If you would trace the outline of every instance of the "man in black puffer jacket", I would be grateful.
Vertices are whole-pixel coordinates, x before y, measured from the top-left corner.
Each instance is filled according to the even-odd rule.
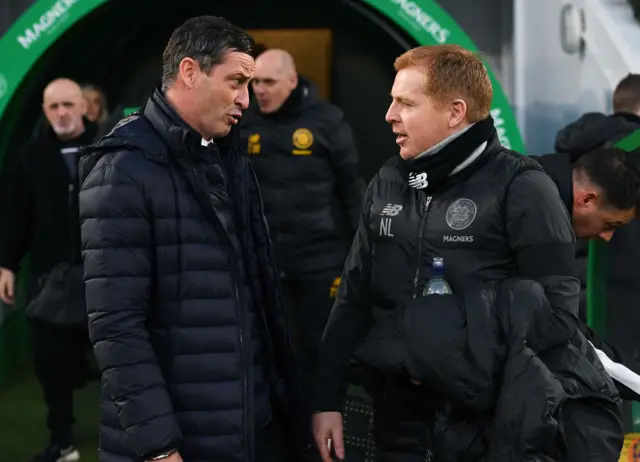
[[[239,149],[234,127],[249,103],[248,84],[253,72],[252,39],[243,31],[221,18],[202,16],[188,20],[174,31],[164,52],[162,87],[156,90],[141,111],[120,122],[84,159],[80,205],[85,276],[90,333],[102,372],[100,462],[136,462],[153,459],[168,462],[282,462],[298,440],[283,441],[290,407],[292,357],[275,266],[272,261],[270,241],[256,180],[247,159]]]
[[[320,363],[315,394],[314,436],[325,461],[330,461],[326,447],[330,438],[338,456],[344,456],[341,411],[350,357],[367,333],[405,305],[420,304],[425,282],[430,278],[432,258],[444,258],[445,274],[455,294],[462,294],[514,277],[534,280],[542,286],[549,308],[536,323],[536,336],[527,337],[527,347],[538,356],[560,357],[553,352],[576,348],[579,281],[575,277],[573,229],[554,183],[535,161],[501,147],[489,111],[492,98],[491,82],[480,59],[455,44],[412,49],[396,60],[397,74],[392,91],[393,100],[386,117],[396,135],[401,154],[385,164],[369,185],[357,234],[346,262],[338,295],[319,348]],[[362,380],[373,397],[376,461],[480,462],[497,436],[488,425],[479,440],[470,440],[465,428],[477,425],[478,413],[448,391],[446,386],[412,384],[410,374],[390,374],[365,363]],[[590,382],[590,371],[603,367],[594,355],[577,354],[572,364],[557,365],[571,369],[579,379],[565,390],[570,398],[551,417],[564,423],[547,441],[564,438],[566,462],[613,461],[618,457],[623,441],[617,394],[608,376],[600,374],[600,383]],[[439,344],[424,354],[435,355],[452,347],[444,334]],[[441,331],[452,329],[448,312],[442,306]],[[537,422],[540,417],[531,413],[512,417]],[[544,445],[537,450],[551,455],[555,448]],[[534,425],[530,434],[546,430]],[[472,382],[466,392],[474,395]],[[516,449],[518,440],[509,444]]]

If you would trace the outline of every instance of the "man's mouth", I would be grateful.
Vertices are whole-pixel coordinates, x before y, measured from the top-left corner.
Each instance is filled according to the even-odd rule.
[[[394,132],[396,136],[396,144],[400,145],[404,143],[408,138],[408,137],[406,134],[397,132]]]
[[[231,119],[231,123],[234,125],[236,125],[238,123],[242,116],[241,114],[230,114],[227,116]]]

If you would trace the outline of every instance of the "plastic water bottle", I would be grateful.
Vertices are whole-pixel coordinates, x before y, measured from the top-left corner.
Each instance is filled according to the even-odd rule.
[[[432,276],[427,283],[423,291],[423,296],[435,294],[438,295],[451,294],[453,293],[450,286],[444,277],[444,262],[442,257],[434,257],[432,265]]]

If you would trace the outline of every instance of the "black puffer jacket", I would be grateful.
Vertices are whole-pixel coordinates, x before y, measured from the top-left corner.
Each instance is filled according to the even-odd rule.
[[[575,240],[567,212],[553,183],[536,162],[502,147],[494,130],[476,159],[431,194],[411,186],[402,171],[402,160],[396,156],[383,166],[368,188],[360,224],[344,269],[340,288],[319,349],[320,362],[316,381],[323,384],[314,390],[316,411],[339,411],[346,387],[349,360],[358,343],[365,337],[371,326],[382,322],[399,307],[419,296],[425,283],[430,277],[432,257],[444,257],[445,275],[454,292],[463,292],[512,277],[532,279],[542,284],[551,308],[545,321],[544,334],[529,345],[537,354],[567,343],[577,332],[579,282],[575,277],[573,248]],[[419,460],[427,455],[429,441],[423,441],[425,421],[429,419],[431,406],[439,406],[441,398],[418,389],[390,389],[388,375],[377,385],[382,389],[383,401],[391,402],[394,395],[400,397],[403,406],[389,406],[380,419],[401,434],[397,435]],[[456,155],[457,145],[468,147],[467,159],[484,144],[480,141],[473,145],[465,140],[475,132],[472,128],[442,149]],[[455,427],[454,419],[442,422],[445,429]],[[409,419],[416,420],[410,432],[403,422]],[[391,441],[388,447],[397,447],[397,442]],[[424,403],[425,394],[431,402]]]
[[[319,395],[330,400],[319,404],[320,408],[339,409],[344,383],[336,379],[358,340],[366,333],[369,323],[385,317],[385,313],[419,295],[425,282],[430,278],[430,265],[433,257],[444,257],[447,278],[454,292],[515,276],[530,277],[543,283],[556,314],[550,322],[546,338],[536,349],[540,351],[566,341],[573,336],[577,328],[579,282],[575,277],[573,250],[575,239],[566,210],[553,183],[536,162],[502,147],[494,133],[481,157],[459,173],[451,177],[441,190],[431,195],[409,186],[399,170],[400,157],[391,158],[369,185],[359,228],[344,269],[341,286],[320,348],[323,364],[319,371],[326,388],[318,391]]]
[[[229,173],[241,225],[235,230],[223,208],[225,183],[212,185],[196,162],[203,162],[201,137],[186,126],[156,92],[141,113],[124,120],[85,159],[82,169],[85,178],[80,197],[86,292],[91,337],[103,375],[101,411],[100,458],[102,462],[137,462],[168,448],[180,448],[184,462],[249,462],[254,460],[252,349],[249,345],[253,318],[265,332],[267,374],[275,411],[284,410],[288,399],[285,382],[292,364],[289,339],[284,318],[277,274],[272,262],[269,236],[255,179],[246,157],[236,150],[233,140],[220,140],[218,146]],[[245,257],[259,318],[249,316],[238,260],[242,258],[232,242],[233,235],[250,252]]]
[[[358,169],[358,156],[351,130],[339,108],[320,99],[316,87],[301,76],[298,86],[279,110],[272,114],[261,114],[255,104],[242,119],[241,134],[247,145],[251,161],[258,178],[265,205],[265,213],[272,233],[279,270],[288,277],[304,277],[316,272],[342,268],[350,242],[357,227],[365,186]]]
[[[438,443],[433,449],[434,461],[468,461],[507,462],[561,460],[562,448],[557,444],[562,433],[560,411],[565,400],[592,397],[615,403],[619,402],[615,387],[583,335],[577,332],[569,345],[557,346],[538,356],[530,346],[546,335],[546,324],[553,311],[546,298],[542,286],[532,281],[512,279],[453,295],[423,297],[408,303],[383,322],[376,325],[356,354],[360,361],[388,374],[411,377],[427,385],[429,391],[467,408],[468,421],[453,430],[445,432],[441,425],[444,420],[436,417],[434,432]]]

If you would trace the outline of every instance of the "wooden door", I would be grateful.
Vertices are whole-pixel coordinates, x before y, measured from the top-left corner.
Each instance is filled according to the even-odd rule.
[[[321,97],[328,100],[330,96],[331,78],[331,63],[332,33],[331,29],[268,29],[264,30],[248,30],[256,42],[268,48],[278,48],[283,49],[291,53],[296,63],[298,73],[307,78],[317,85]]]

